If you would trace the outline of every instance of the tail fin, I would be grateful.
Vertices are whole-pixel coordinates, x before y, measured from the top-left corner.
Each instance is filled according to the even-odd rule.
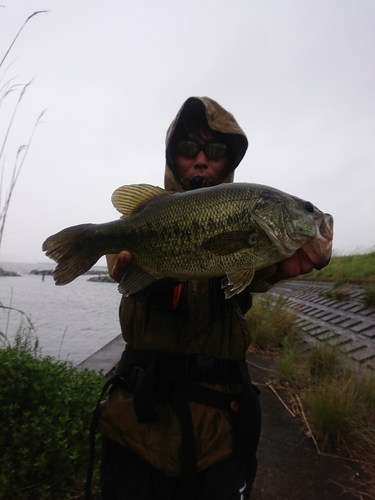
[[[64,285],[69,283],[79,276],[86,272],[99,260],[100,256],[95,256],[89,255],[85,233],[87,229],[95,225],[93,224],[84,224],[80,225],[74,226],[65,229],[47,238],[43,244],[42,250],[46,252],[46,256],[52,259],[58,264],[53,274],[56,285]]]

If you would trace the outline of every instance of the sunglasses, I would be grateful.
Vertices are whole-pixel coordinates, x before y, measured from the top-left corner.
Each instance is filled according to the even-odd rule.
[[[188,140],[180,141],[177,145],[177,153],[181,155],[185,156],[189,158],[195,158],[200,151],[204,151],[205,154],[208,159],[215,159],[224,157],[226,154],[227,146],[222,143],[215,143],[201,144]]]

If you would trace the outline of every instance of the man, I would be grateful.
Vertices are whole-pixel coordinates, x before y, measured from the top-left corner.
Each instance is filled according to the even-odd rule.
[[[104,408],[100,430],[103,434],[102,493],[104,500],[127,499],[157,500],[178,499],[249,499],[256,472],[256,452],[260,431],[260,410],[257,392],[250,381],[245,360],[245,356],[251,340],[244,315],[251,306],[251,290],[266,290],[278,281],[312,271],[313,264],[302,250],[279,264],[258,272],[250,288],[227,300],[220,285],[220,278],[179,283],[172,280],[164,280],[132,296],[121,298],[120,319],[123,336],[127,345],[118,370],[124,375],[111,395],[109,407],[121,409],[114,413]],[[192,190],[233,181],[234,171],[244,156],[248,143],[245,135],[232,115],[211,99],[192,97],[185,102],[167,132],[165,188],[170,191]],[[109,272],[118,282],[133,263],[132,255],[125,251],[115,256],[107,256]]]

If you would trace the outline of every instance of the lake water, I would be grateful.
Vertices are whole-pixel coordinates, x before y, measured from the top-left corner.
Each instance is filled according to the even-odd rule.
[[[32,321],[44,356],[52,356],[57,359],[70,361],[75,365],[81,362],[120,334],[118,314],[118,308],[121,296],[117,289],[116,283],[88,282],[89,276],[81,276],[68,285],[62,286],[56,286],[51,275],[45,275],[44,279],[39,275],[29,274],[31,270],[45,270],[54,269],[54,264],[34,264],[0,263],[0,267],[7,271],[13,271],[21,275],[17,277],[0,277],[0,301],[3,306],[8,306],[23,311]],[[7,310],[0,308],[0,332],[6,333],[9,340],[13,339],[16,332],[20,325],[21,315],[13,310],[9,315]],[[105,272],[104,267],[94,268]]]

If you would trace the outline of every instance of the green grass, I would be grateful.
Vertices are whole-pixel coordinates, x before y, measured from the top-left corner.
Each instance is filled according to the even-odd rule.
[[[335,378],[341,371],[341,363],[340,359],[343,355],[337,348],[324,342],[322,342],[312,347],[307,358],[307,366],[309,374],[318,381],[324,378]]]
[[[319,271],[314,270],[300,279],[319,279],[323,278],[325,279],[344,280],[375,281],[375,252],[369,252],[371,253],[343,256],[333,256],[328,266]]]
[[[342,279],[338,279],[333,282],[331,289],[323,293],[324,296],[331,298],[335,300],[347,300],[349,297],[350,290],[350,286],[347,280]]]
[[[301,375],[299,359],[300,357],[300,350],[299,345],[296,341],[296,337],[290,338],[287,335],[284,339],[282,347],[281,352],[276,365],[276,369],[277,373],[276,378],[281,384],[285,384],[287,385],[292,382],[301,381]]]
[[[287,301],[284,297],[280,297],[275,300],[270,296],[254,296],[253,305],[247,317],[248,324],[252,335],[252,345],[261,349],[282,347],[286,335],[291,339],[298,334],[295,325],[295,314],[286,308]]]
[[[363,303],[368,307],[375,307],[375,251],[370,253],[345,256],[333,256],[328,266],[320,271],[314,270],[307,275],[301,276],[297,279],[307,280],[322,279],[328,279],[333,281],[332,288],[325,295],[337,300],[346,300],[350,289],[350,282],[361,282],[364,286],[364,292]]]

